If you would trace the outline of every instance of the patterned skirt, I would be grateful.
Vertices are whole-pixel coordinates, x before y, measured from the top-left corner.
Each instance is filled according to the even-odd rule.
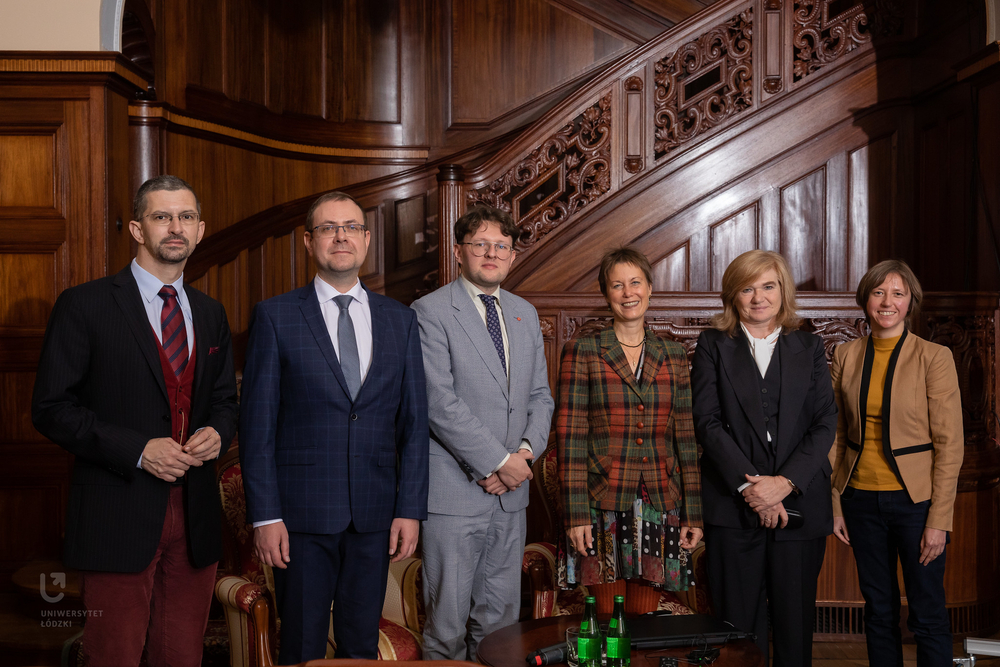
[[[562,540],[558,550],[557,583],[562,589],[571,589],[581,584],[586,586],[609,583],[622,579],[641,579],[658,588],[674,591],[685,590],[694,584],[690,552],[680,547],[679,510],[675,509],[665,513],[659,512],[650,505],[645,485],[641,485],[638,496],[628,511],[608,511],[591,508],[593,546],[586,556],[581,556],[570,544],[568,537]]]

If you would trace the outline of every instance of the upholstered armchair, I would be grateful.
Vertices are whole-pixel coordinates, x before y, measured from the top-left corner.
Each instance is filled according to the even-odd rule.
[[[280,621],[276,618],[271,568],[259,562],[252,552],[252,528],[246,524],[246,505],[236,443],[218,464],[218,480],[226,528],[223,567],[228,575],[219,577],[215,588],[216,596],[224,608],[229,636],[231,667],[270,667],[274,662],[280,637]],[[421,561],[417,558],[410,558],[391,565],[379,633],[379,660],[417,660],[421,659],[422,629],[424,617],[421,594]],[[327,657],[332,658],[335,647],[335,639],[330,631]]]
[[[544,617],[582,613],[587,590],[583,584],[572,590],[560,590],[556,584],[557,550],[556,545],[546,542],[527,544],[522,564],[522,571],[528,575],[532,593],[532,617],[536,619]],[[682,592],[661,591],[658,599],[650,599],[647,611],[668,609],[677,614],[710,613],[708,592],[704,585],[707,578],[703,541],[693,553],[694,571],[698,585]],[[536,484],[546,513],[553,528],[552,534],[558,539],[564,536],[562,521],[560,486],[554,441],[533,465],[534,477],[531,483]]]

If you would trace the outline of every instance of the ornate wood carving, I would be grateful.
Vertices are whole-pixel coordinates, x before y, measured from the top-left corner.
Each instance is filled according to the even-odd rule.
[[[560,129],[557,133],[533,151],[523,160],[487,186],[468,192],[468,201],[486,203],[511,213],[522,230],[515,246],[518,252],[526,250],[572,215],[598,199],[611,189],[610,159],[611,155],[611,94],[607,93],[597,102]]]
[[[968,316],[929,317],[925,320],[929,340],[948,347],[952,350],[958,374],[962,402],[966,457],[959,479],[959,491],[971,491],[990,488],[1000,483],[1000,445],[996,439],[998,420],[994,411],[996,379],[994,366],[995,354],[995,319],[992,315],[977,314]]]
[[[840,344],[868,335],[870,329],[865,319],[860,318],[851,320],[847,319],[821,318],[812,318],[804,322],[803,329],[811,332],[822,338],[824,346],[827,362],[832,363],[834,349]]]
[[[708,130],[752,106],[752,57],[753,9],[749,8],[725,23],[714,28],[697,39],[685,44],[674,53],[655,63],[655,133],[654,156],[657,160]]]
[[[829,14],[832,4],[835,12],[840,4],[831,0],[797,0],[794,5],[793,22],[793,75],[795,82],[802,79],[839,58],[869,43],[873,37],[897,35],[903,31],[903,13],[896,0],[878,0],[869,8],[860,2],[833,15]]]

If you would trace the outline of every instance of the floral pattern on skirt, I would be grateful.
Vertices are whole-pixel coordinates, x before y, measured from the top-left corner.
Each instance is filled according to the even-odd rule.
[[[591,509],[593,545],[586,557],[575,552],[567,537],[559,546],[557,581],[560,588],[571,589],[581,584],[587,586],[614,582],[620,579],[641,579],[657,587],[672,591],[685,590],[694,584],[690,553],[679,546],[680,533],[679,510],[675,509],[665,513],[658,512],[645,500],[642,488],[632,507],[625,512]]]

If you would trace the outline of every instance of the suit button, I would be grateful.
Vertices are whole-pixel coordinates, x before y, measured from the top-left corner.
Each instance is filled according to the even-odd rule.
[[[637,438],[635,442],[637,443],[635,444],[642,445],[643,443],[643,439],[641,438]]]
[[[764,419],[764,421],[765,423],[769,421],[769,418],[765,416]]]
[[[767,406],[768,408],[768,403],[764,402],[763,404],[762,402],[762,407],[766,408]]]
[[[648,457],[643,457],[642,460],[643,463],[647,463],[648,461]]]
[[[644,423],[640,421],[636,424],[637,429],[638,428],[644,428]]]
[[[767,389],[765,388],[763,388],[761,389],[762,393],[766,394],[767,393]]]
[[[354,412],[351,416],[351,420],[354,421],[355,421],[358,419],[358,415],[355,413]]]
[[[641,404],[637,406],[637,410],[640,412],[644,411],[644,405]]]

